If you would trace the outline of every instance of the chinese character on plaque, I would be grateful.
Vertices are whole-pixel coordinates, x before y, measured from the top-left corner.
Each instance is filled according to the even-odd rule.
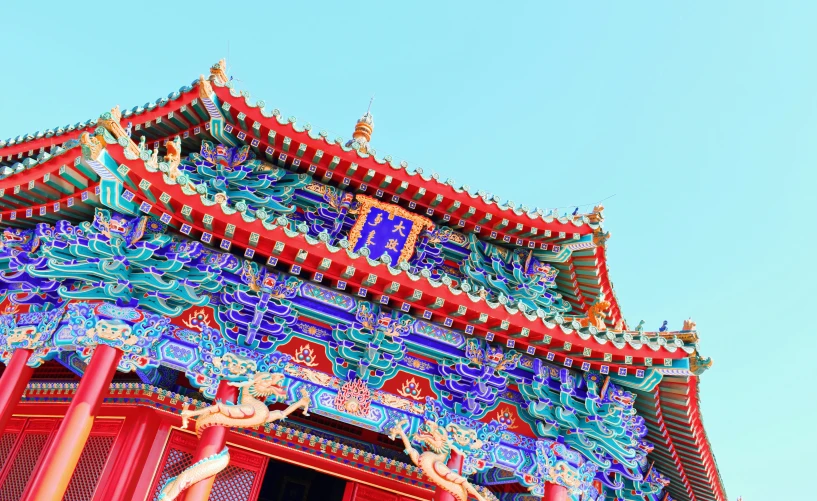
[[[370,252],[369,257],[375,260],[379,259],[386,253],[391,259],[391,264],[395,265],[401,261],[407,261],[412,256],[418,236],[424,228],[431,230],[435,227],[430,220],[422,216],[417,215],[396,205],[386,204],[366,195],[357,195],[356,198],[359,203],[358,218],[349,235],[349,243],[353,251],[358,252],[364,247],[368,247]]]

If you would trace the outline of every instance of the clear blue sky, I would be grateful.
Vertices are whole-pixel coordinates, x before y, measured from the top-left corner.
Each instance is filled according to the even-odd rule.
[[[165,95],[196,78],[230,50],[229,67],[243,88],[285,114],[347,138],[374,93],[376,150],[530,206],[557,207],[591,203],[615,194],[606,204],[610,269],[625,316],[632,325],[643,318],[654,329],[666,318],[675,329],[690,315],[698,322],[703,353],[716,361],[701,383],[705,422],[730,498],[751,501],[791,499],[813,489],[815,433],[815,327],[814,214],[817,158],[817,2],[692,1],[676,2],[436,2],[384,2],[387,7],[359,2],[194,2],[182,10],[171,7],[176,2],[82,3],[50,9],[41,2],[8,2],[3,7],[3,76],[0,80],[0,138],[93,118],[117,103],[128,108]]]

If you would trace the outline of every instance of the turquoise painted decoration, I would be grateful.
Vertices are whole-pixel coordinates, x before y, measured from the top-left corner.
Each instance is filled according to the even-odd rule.
[[[558,270],[546,263],[539,262],[531,253],[525,253],[520,250],[513,251],[482,242],[472,232],[469,236],[470,257],[461,264],[461,271],[466,278],[462,288],[468,292],[482,296],[487,300],[515,306],[524,311],[541,312],[541,316],[548,318],[568,312],[571,308],[570,304],[563,300],[561,295],[555,291],[555,280]]]
[[[510,371],[517,367],[521,354],[513,350],[505,350],[501,347],[476,338],[468,338],[465,344],[462,357],[457,360],[445,360],[437,366],[440,376],[434,378],[435,389],[442,395],[441,403],[459,414],[480,416],[493,407],[499,397],[507,388]]]
[[[306,186],[311,180],[311,176],[291,173],[283,169],[255,159],[248,145],[235,148],[203,140],[199,153],[192,153],[178,166],[183,173],[183,178],[178,180],[181,185],[192,183],[198,193],[219,204],[227,204],[240,212],[250,214],[263,221],[270,222],[281,215],[295,212],[295,207],[291,201],[296,189]]]
[[[450,412],[436,399],[428,397],[426,401],[424,420],[433,422],[445,429],[452,442],[452,447],[456,448],[460,454],[468,457],[468,471],[463,472],[468,475],[484,470],[493,463],[493,453],[499,445],[505,426],[497,422],[485,423],[478,421]]]
[[[360,300],[354,321],[349,325],[338,324],[332,331],[333,341],[329,342],[328,353],[336,375],[348,381],[359,379],[365,382],[370,387],[379,387],[397,371],[399,361],[405,357],[407,350],[403,338],[409,335],[413,318],[395,311],[391,313],[381,311],[379,307]]]
[[[206,396],[211,399],[215,397],[220,380],[242,381],[256,372],[263,372],[267,371],[280,372],[291,356],[276,352],[265,354],[238,345],[223,336],[219,330],[203,325],[200,331],[188,331],[198,348],[196,352],[196,358],[186,373],[188,380]]]
[[[583,378],[566,369],[550,369],[537,360],[534,377],[529,384],[519,384],[519,390],[528,403],[527,411],[536,421],[535,429],[537,434],[548,439],[557,441],[574,454],[578,454],[603,474],[596,478],[612,490],[621,489],[624,484],[643,481],[647,454],[652,450],[652,445],[644,440],[647,430],[643,418],[637,415],[634,405],[635,396],[596,373],[586,373]],[[579,382],[584,387],[579,391]]]
[[[436,280],[440,280],[443,274],[444,257],[442,244],[449,240],[453,232],[451,228],[443,226],[438,226],[431,230],[427,229],[422,232],[415,247],[415,251],[409,262],[409,270],[415,274],[421,274],[423,270],[427,270],[428,276]]]
[[[189,307],[206,305],[210,297],[202,292],[215,292],[220,288],[221,280],[219,269],[207,264],[209,251],[205,250],[201,243],[176,239],[164,233],[164,226],[149,217],[130,218],[102,209],[97,209],[93,223],[84,222],[75,226],[66,221],[59,221],[54,227],[40,223],[35,230],[42,243],[42,254],[49,259],[45,270],[29,264],[25,269],[32,276],[65,281],[58,291],[62,298],[84,300],[112,300],[121,306],[140,306],[166,316],[177,316]]]
[[[352,193],[331,187],[326,187],[322,196],[323,200],[315,207],[310,207],[302,214],[311,234],[320,237],[323,233],[327,242],[335,245],[342,234],[346,234],[354,223],[354,219],[349,215],[354,199]]]
[[[159,364],[159,357],[156,351],[157,344],[171,321],[166,316],[143,312],[134,308],[118,306],[110,303],[93,303],[79,302],[69,304],[67,308],[66,319],[71,327],[72,343],[77,348],[77,353],[81,360],[88,364],[96,346],[103,344],[119,349],[123,352],[117,367],[118,371],[127,372],[157,368]]]
[[[32,367],[38,367],[44,362],[57,356],[58,351],[52,342],[52,336],[65,315],[65,308],[58,308],[42,312],[31,312],[18,315],[0,315],[0,361],[7,365],[15,349],[27,349],[32,351],[27,364]]]
[[[220,304],[217,309],[219,321],[228,327],[224,330],[225,336],[240,345],[265,353],[272,351],[277,345],[288,339],[291,333],[291,326],[296,322],[298,314],[292,307],[291,299],[297,295],[302,281],[294,276],[285,277],[251,261],[243,261],[240,277],[241,282],[230,283],[220,295]]]
[[[59,282],[55,280],[51,280],[33,276],[25,270],[28,265],[41,270],[47,268],[47,259],[40,254],[40,240],[33,229],[5,228],[0,236],[0,286],[13,304],[25,304],[30,305],[29,311],[46,310],[51,309],[61,304],[62,300],[58,294]]]
[[[578,496],[589,490],[598,470],[595,464],[587,461],[579,454],[567,447],[561,438],[554,439],[545,439],[538,441],[536,451],[539,474],[545,481],[566,487],[571,495]]]

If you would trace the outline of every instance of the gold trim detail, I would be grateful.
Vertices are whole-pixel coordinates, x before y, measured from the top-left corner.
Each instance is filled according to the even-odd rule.
[[[124,149],[129,150],[137,159],[141,153],[136,143],[128,135],[126,131],[121,124],[122,114],[118,105],[108,113],[101,116],[98,123],[110,133],[117,141],[121,138],[125,138],[127,141],[127,145]]]
[[[361,235],[369,213],[372,208],[377,208],[393,216],[397,216],[412,221],[413,224],[405,243],[398,258],[398,263],[402,261],[408,261],[414,252],[415,245],[420,232],[424,229],[433,230],[435,225],[432,221],[425,217],[413,213],[399,206],[382,202],[371,197],[359,194],[355,196],[360,205],[358,209],[358,218],[349,233],[349,250],[353,251]]]

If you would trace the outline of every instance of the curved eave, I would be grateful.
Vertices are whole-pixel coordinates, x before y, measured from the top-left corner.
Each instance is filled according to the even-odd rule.
[[[612,370],[624,365],[625,357],[633,357],[632,364],[638,366],[645,363],[645,357],[678,360],[688,356],[684,350],[661,347],[654,351],[644,346],[638,349],[626,344],[617,349],[611,342],[588,335],[584,338],[576,331],[553,323],[549,324],[500,305],[490,305],[480,298],[471,296],[441,283],[406,273],[338,248],[331,248],[320,242],[312,243],[302,234],[287,232],[280,227],[267,229],[258,221],[245,221],[240,214],[224,214],[219,206],[204,206],[198,195],[186,195],[177,184],[166,184],[161,173],[148,171],[141,159],[130,160],[125,157],[124,150],[119,144],[109,144],[106,149],[117,163],[128,167],[131,186],[138,186],[134,202],[146,204],[154,214],[161,215],[164,211],[176,222],[174,226],[191,225],[190,237],[198,238],[207,233],[212,243],[221,245],[224,239],[228,247],[246,249],[254,233],[259,241],[253,247],[256,255],[275,258],[278,263],[296,267],[299,273],[320,273],[323,280],[334,283],[343,282],[346,291],[376,300],[399,306],[403,303],[414,308],[415,314],[430,316],[432,320],[466,332],[473,329],[474,334],[489,337],[519,350],[542,356],[552,357],[552,361],[578,367],[586,360],[590,369],[600,370],[605,364]],[[604,353],[612,355],[608,362],[601,361]],[[157,202],[163,194],[167,203]],[[585,349],[590,350],[588,356],[583,355]],[[623,367],[632,372],[635,367]]]
[[[41,149],[63,144],[68,141],[74,139],[78,139],[83,132],[89,132],[93,131],[97,124],[96,120],[91,120],[72,126],[66,126],[66,131],[61,133],[49,132],[45,134],[36,133],[33,135],[27,135],[19,136],[22,140],[0,147],[0,158],[14,157],[19,155],[30,156],[35,154]]]
[[[99,187],[98,182],[90,181],[84,189],[75,191],[69,195],[65,195],[60,198],[50,200],[46,202],[20,209],[0,210],[0,222],[1,226],[28,227],[40,223],[54,224],[58,219],[81,220],[88,220],[92,218],[96,207],[102,207],[99,197]]]
[[[649,432],[646,439],[656,445],[649,457],[671,481],[668,490],[674,498],[680,501],[726,501],[726,495],[713,453],[701,420],[698,393],[698,377],[691,375],[666,375],[652,393],[640,393],[635,403],[640,416],[644,417]]]
[[[605,322],[610,328],[614,327],[623,316],[609,276],[606,254],[606,246],[596,246],[591,248],[574,251],[568,260],[562,263],[551,263],[560,271],[557,280],[560,292],[572,304],[574,309],[573,313],[587,313],[588,309],[602,293],[611,304]]]
[[[414,200],[417,211],[437,219],[448,217],[447,224],[453,224],[463,221],[462,229],[479,234],[483,239],[513,244],[522,247],[538,246],[544,243],[560,243],[592,233],[600,225],[586,222],[585,217],[552,219],[548,221],[540,217],[532,218],[525,214],[503,207],[433,178],[428,179],[407,170],[407,166],[385,161],[381,162],[373,157],[328,141],[322,136],[312,137],[309,127],[299,131],[295,121],[286,120],[282,123],[278,116],[266,117],[261,107],[250,103],[248,97],[234,95],[235,91],[227,87],[214,84],[213,88],[218,98],[229,105],[223,111],[233,125],[262,145],[297,156],[302,159],[301,170],[311,172],[315,178],[346,178],[345,185],[364,185],[384,192],[384,197],[397,196]],[[573,282],[571,290],[581,291],[579,300],[573,302],[578,312],[584,313],[601,292],[612,302],[607,324],[614,326],[622,316],[609,276],[604,249],[599,252],[597,247],[583,252],[575,252],[570,259],[580,271]],[[488,214],[501,215],[501,219],[484,222]],[[586,256],[588,252],[597,257],[588,265]]]
[[[606,298],[611,302],[611,306],[608,312],[607,324],[611,326],[615,326],[619,319],[623,319],[623,314],[611,280],[609,268],[607,261],[606,250],[606,246],[596,247],[596,253],[599,257],[598,263],[595,269],[598,280],[598,290],[604,293]]]
[[[483,238],[490,237],[492,232],[497,232],[491,239],[525,247],[540,243],[590,234],[597,225],[588,223],[585,217],[569,218],[544,218],[538,215],[531,217],[525,212],[490,202],[448,182],[441,182],[436,177],[427,178],[408,169],[408,164],[391,162],[388,156],[381,162],[374,157],[329,141],[322,135],[312,136],[308,126],[298,128],[294,120],[283,120],[276,114],[268,117],[262,110],[263,103],[250,103],[248,97],[234,94],[234,90],[214,82],[213,89],[222,104],[222,110],[230,121],[250,137],[266,143],[276,150],[284,150],[308,163],[316,178],[328,175],[346,178],[353,182],[362,183],[373,190],[381,190],[390,197],[394,195],[414,200],[418,210],[433,218],[440,219],[447,215],[453,224],[463,221],[461,228],[480,234]]]
[[[583,367],[584,361],[590,369],[619,368],[626,371],[650,365],[653,359],[678,360],[686,357],[689,351],[667,346],[653,347],[575,331],[569,324],[546,323],[535,317],[531,318],[514,309],[491,303],[440,283],[409,275],[379,263],[325,245],[306,242],[303,235],[285,234],[284,229],[267,230],[259,222],[247,223],[238,215],[219,214],[220,208],[203,206],[198,197],[185,195],[177,185],[165,185],[161,174],[148,172],[141,160],[126,160],[121,146],[109,145],[108,150],[118,163],[132,170],[128,183],[139,201],[158,208],[160,196],[166,191],[173,201],[166,206],[178,221],[183,204],[192,207],[190,222],[196,233],[209,232],[216,238],[226,238],[227,221],[238,229],[230,239],[235,246],[248,246],[250,232],[263,235],[270,246],[267,252],[275,254],[272,244],[277,243],[288,249],[279,256],[289,264],[301,263],[303,269],[316,272],[321,268],[321,259],[334,260],[333,273],[323,273],[328,277],[365,289],[367,294],[380,295],[389,294],[390,285],[401,286],[401,292],[391,294],[395,298],[427,311],[435,320],[467,332],[471,330],[533,354],[545,355],[549,360],[571,366]],[[361,183],[376,183],[384,191],[395,185],[406,188],[396,193],[401,199],[412,199],[410,189],[416,189],[417,202],[428,201],[428,190],[413,184],[419,180],[439,189],[443,188],[463,197],[471,197],[467,192],[407,172],[404,167],[387,166],[371,157],[362,157],[356,152],[311,136],[307,129],[298,129],[292,120],[282,124],[279,118],[265,115],[260,108],[241,102],[228,88],[215,86],[224,99],[222,106],[233,121],[234,133],[268,154],[268,160],[280,164],[285,151],[290,157],[290,165],[308,170],[314,176],[323,180],[335,173],[358,176]],[[168,137],[179,135],[188,149],[195,146],[193,136],[210,139],[207,126],[197,125],[181,131],[188,123],[159,127],[160,123],[170,124],[171,115],[185,106],[196,102],[199,94],[195,85],[151,108],[123,112],[123,121],[133,121],[135,142],[143,134],[149,138],[148,146],[162,145]],[[543,223],[557,225],[556,229],[576,229],[577,233],[553,232],[546,238],[564,244],[599,225],[575,224],[564,218]],[[451,221],[463,211],[480,215],[459,204],[452,204],[445,215]],[[356,279],[347,280],[338,263],[357,270]],[[299,159],[310,157],[318,160],[307,169]],[[307,259],[302,263],[296,250],[308,247]],[[204,215],[216,220],[209,229],[203,226]],[[603,253],[595,268],[606,272]],[[432,200],[448,202],[443,193],[437,193]],[[498,206],[483,202],[482,210],[493,210]],[[431,201],[426,211],[434,212],[439,205]],[[355,159],[368,164],[367,170],[353,163]],[[380,285],[370,286],[371,277],[379,278]],[[271,140],[268,146],[253,136]],[[601,287],[610,289],[608,280],[602,280]],[[317,150],[318,146],[325,146],[330,154]],[[421,294],[421,299],[408,299],[415,294]],[[141,188],[142,179],[148,181],[147,187]],[[14,175],[4,182],[13,183]],[[421,211],[423,204],[412,208]],[[350,162],[343,172],[344,161]],[[140,131],[140,123],[147,127]],[[49,210],[44,204],[39,209]]]
[[[74,125],[43,132],[18,136],[18,140],[12,138],[2,143],[14,142],[0,147],[0,160],[18,156],[21,154],[25,157],[32,156],[53,146],[62,145],[71,140],[77,140],[83,132],[92,133],[97,126],[98,121],[94,119]],[[182,92],[173,93],[170,97],[160,99],[143,107],[137,107],[123,112],[124,120],[133,122],[134,128],[139,128],[158,119],[167,117],[172,110],[178,110],[181,106],[190,104],[197,96],[197,82],[190,86],[183,88]],[[55,132],[65,128],[66,132]]]

